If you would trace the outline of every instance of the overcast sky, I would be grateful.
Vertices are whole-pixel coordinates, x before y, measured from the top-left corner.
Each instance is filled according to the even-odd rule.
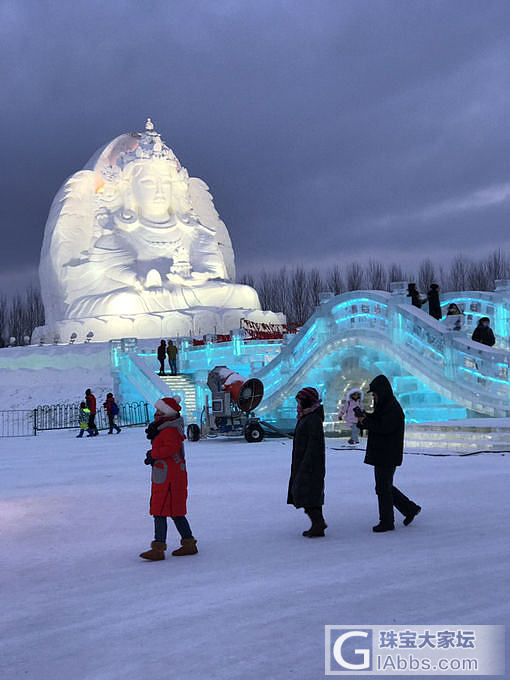
[[[217,210],[231,232],[239,273],[297,264],[326,266],[370,257],[413,265],[426,256],[446,263],[459,250],[475,258],[495,248],[510,249],[510,3],[506,0],[461,1],[373,0],[111,0],[0,0],[2,172],[0,283],[6,292],[36,275],[45,222],[52,199],[65,179],[83,166],[96,149],[123,132],[142,130],[147,115],[153,118],[158,130],[192,176],[202,177],[211,188]]]

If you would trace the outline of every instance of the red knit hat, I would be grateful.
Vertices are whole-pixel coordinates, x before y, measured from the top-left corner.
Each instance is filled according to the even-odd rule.
[[[311,387],[306,387],[297,392],[296,399],[300,400],[304,400],[309,402],[313,404],[320,401],[318,392],[315,388]]]
[[[172,397],[168,397],[162,398],[157,400],[154,406],[157,410],[165,415],[170,416],[175,416],[180,414],[181,408],[180,404],[181,398],[177,394]]]

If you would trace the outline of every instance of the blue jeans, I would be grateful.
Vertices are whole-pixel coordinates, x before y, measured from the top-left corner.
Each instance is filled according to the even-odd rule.
[[[155,541],[162,542],[166,542],[167,532],[167,518],[162,516],[154,516],[155,534]],[[182,539],[191,538],[192,536],[192,532],[189,523],[185,516],[178,517],[171,517]]]
[[[353,424],[351,427],[351,438],[354,442],[355,443],[359,443],[359,440],[360,430],[357,424]]]

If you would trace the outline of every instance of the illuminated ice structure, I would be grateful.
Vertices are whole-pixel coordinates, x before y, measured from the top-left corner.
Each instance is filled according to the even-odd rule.
[[[476,417],[510,417],[510,384],[508,378],[510,351],[510,282],[500,281],[496,293],[451,293],[442,297],[443,314],[449,303],[456,302],[464,312],[464,331],[451,331],[446,319],[438,322],[425,311],[411,306],[404,287],[395,286],[393,294],[379,291],[358,291],[324,299],[297,336],[286,336],[283,343],[243,340],[239,333],[228,343],[209,342],[199,347],[192,347],[189,340],[182,340],[180,358],[181,371],[194,381],[196,394],[195,412],[186,414],[188,421],[198,421],[206,392],[207,371],[216,365],[226,365],[244,375],[259,378],[264,383],[265,395],[257,416],[281,426],[290,427],[295,421],[295,394],[304,385],[316,385],[323,399],[328,429],[338,429],[337,415],[340,402],[349,387],[359,386],[365,391],[371,379],[379,373],[387,374],[406,413],[407,422],[443,421]],[[139,386],[143,385],[143,397],[149,399],[165,387],[154,374],[155,357],[134,351],[130,354],[119,349],[117,359],[120,391],[135,397]],[[481,316],[489,316],[498,341],[498,348],[490,348],[470,340],[472,331]]]
[[[235,284],[234,254],[226,226],[219,218],[207,186],[202,180],[190,177],[148,119],[143,133],[123,134],[98,151],[83,169],[70,177],[55,196],[46,225],[40,263],[40,280],[47,324],[35,331],[32,339],[36,342],[43,336],[50,342],[57,336],[66,342],[74,332],[79,343],[88,335],[98,341],[121,337],[151,338],[213,332],[228,333],[243,317],[253,321],[279,323],[284,321],[283,315],[261,311],[257,293],[252,287]]]

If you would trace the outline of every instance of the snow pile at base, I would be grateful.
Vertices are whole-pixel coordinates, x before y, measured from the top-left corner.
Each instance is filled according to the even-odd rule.
[[[98,400],[103,400],[107,392],[112,391],[113,381],[110,369],[110,349],[108,343],[91,343],[78,345],[53,345],[4,348],[0,350],[0,401],[2,410],[30,409],[39,405],[63,403],[79,403],[84,397],[85,389],[90,388]]]
[[[324,625],[329,624],[419,624],[510,624],[508,597],[510,589],[510,536],[506,528],[510,511],[510,457],[494,454],[466,457],[406,456],[396,475],[396,484],[424,508],[410,527],[403,526],[399,515],[395,532],[376,535],[370,529],[378,520],[372,468],[363,464],[363,452],[331,450],[337,440],[328,440],[325,516],[329,526],[323,539],[304,539],[300,533],[310,525],[303,513],[285,504],[292,442],[288,440],[266,440],[257,444],[221,439],[186,444],[190,489],[188,517],[200,550],[197,555],[148,564],[137,557],[152,541],[153,522],[148,514],[149,470],[142,463],[148,445],[142,427],[80,441],[69,431],[1,442],[0,473],[2,560],[4,579],[0,650],[2,678],[104,680],[153,678],[245,680],[317,680],[324,677]],[[169,550],[178,546],[178,537],[172,524],[168,536]]]

